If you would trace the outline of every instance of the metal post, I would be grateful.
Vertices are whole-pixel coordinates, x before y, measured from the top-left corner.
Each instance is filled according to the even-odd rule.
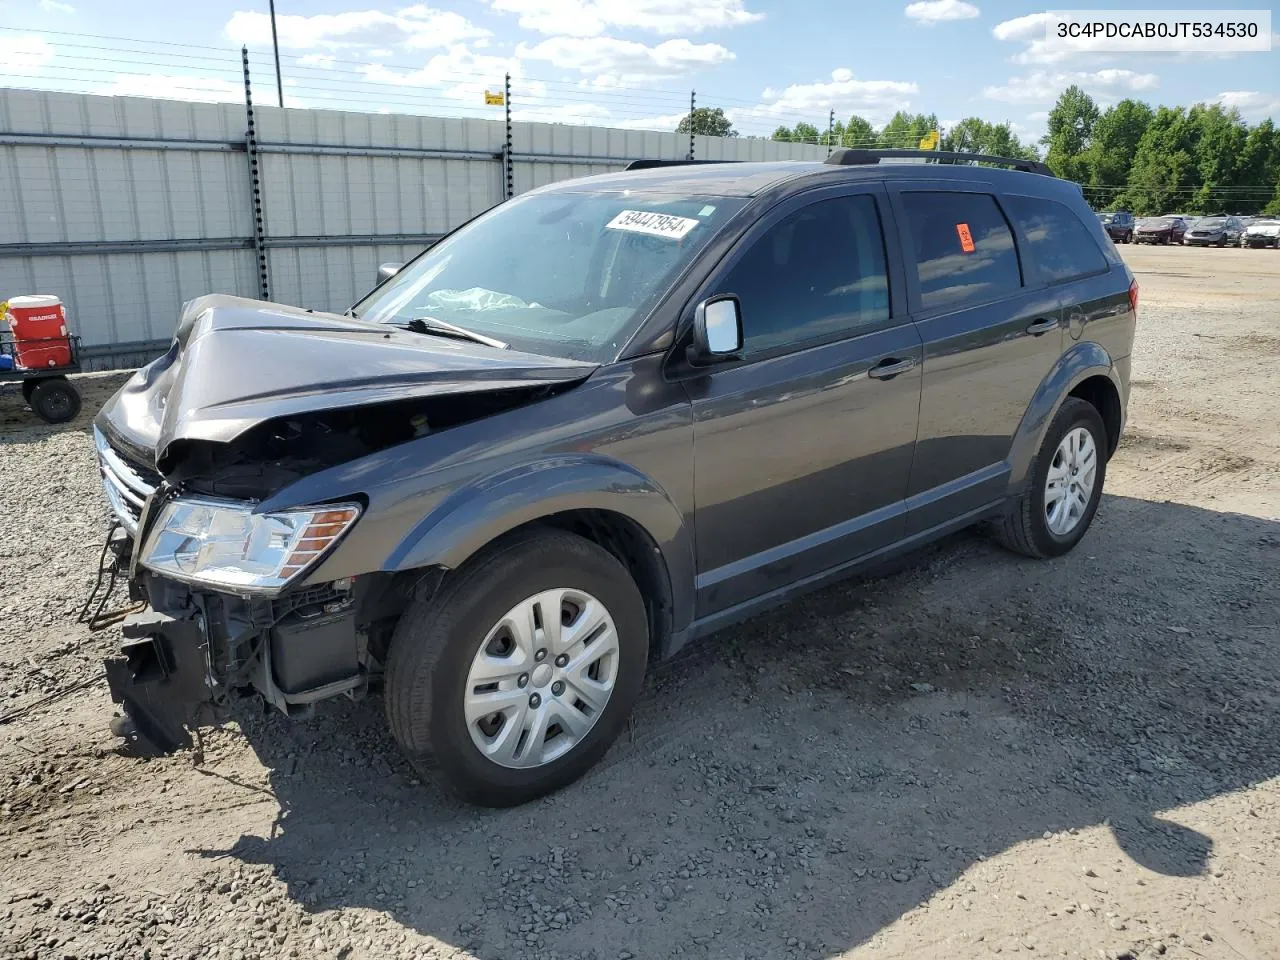
[[[253,247],[257,261],[260,299],[271,300],[262,199],[261,171],[254,111],[251,92],[249,57],[247,47],[242,47],[242,62],[247,123],[245,143],[249,169],[251,193],[251,213],[253,221]]]
[[[696,91],[691,90],[689,122],[689,150],[687,159],[691,161],[695,159],[695,125],[696,99]]]
[[[511,109],[511,76],[509,72],[505,76],[504,96],[505,116],[505,145],[504,149],[505,183],[505,199],[511,199],[514,195],[513,131]]]
[[[274,57],[278,96],[278,105],[283,108],[283,97],[279,50],[278,44],[276,22],[275,7],[274,0],[269,0],[270,17]]]
[[[834,147],[833,148],[834,125],[835,115],[834,108],[831,108],[829,115],[828,144],[828,157],[830,157]]]

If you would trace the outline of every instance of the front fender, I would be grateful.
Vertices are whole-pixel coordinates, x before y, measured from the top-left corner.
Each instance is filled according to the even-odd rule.
[[[693,541],[681,512],[659,485],[634,468],[610,458],[586,454],[565,454],[518,467],[476,481],[451,493],[405,535],[390,554],[381,568],[392,572],[434,566],[455,569],[490,542],[521,525],[562,512],[587,509],[613,512],[632,520],[646,532],[659,551],[669,580],[674,629],[680,630],[691,621],[693,609],[694,557]]]
[[[1015,434],[1009,457],[1010,470],[1009,491],[1011,495],[1019,492],[1027,481],[1031,463],[1040,447],[1050,423],[1065,399],[1076,386],[1091,376],[1105,375],[1115,386],[1121,397],[1125,396],[1123,387],[1111,357],[1101,345],[1092,341],[1079,341],[1063,354],[1042,381],[1031,401]]]

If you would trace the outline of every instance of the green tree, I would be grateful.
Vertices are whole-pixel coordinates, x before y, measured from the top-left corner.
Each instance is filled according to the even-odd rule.
[[[1032,146],[1022,144],[1007,123],[994,124],[977,117],[970,117],[962,120],[947,131],[942,138],[941,148],[948,151],[976,153],[1023,159],[1037,159],[1038,155]]]
[[[796,124],[792,131],[792,139],[797,142],[812,143],[818,143],[820,135],[818,128],[812,124],[801,122]]]
[[[1086,165],[1082,156],[1089,144],[1093,128],[1100,114],[1092,98],[1077,85],[1070,85],[1059,97],[1049,115],[1047,125],[1048,131],[1042,142],[1047,148],[1046,161],[1056,175],[1079,182],[1086,178]]]
[[[1125,99],[1109,108],[1099,116],[1092,128],[1090,145],[1084,154],[1084,164],[1087,170],[1087,183],[1094,187],[1120,188],[1126,185],[1138,146],[1154,115],[1152,110],[1147,104],[1131,99]],[[1116,190],[1093,191],[1100,196],[1114,195]]]
[[[699,107],[683,118],[675,131],[680,134],[690,134],[723,137],[738,137],[737,133],[734,129],[730,120],[726,117],[722,108]]]
[[[875,145],[875,130],[871,123],[859,115],[853,115],[843,127],[843,136],[839,142],[846,146],[853,146],[870,147]]]
[[[1276,184],[1276,196],[1267,207],[1268,213],[1280,213],[1280,136],[1271,119],[1266,119],[1249,130],[1244,148],[1239,158],[1237,173],[1237,184],[1248,191],[1241,190],[1241,196],[1249,198],[1250,211],[1258,208],[1263,192],[1257,188],[1267,185]]]
[[[1125,191],[1119,202],[1140,215],[1162,214],[1191,206],[1187,212],[1198,212],[1197,207],[1187,202],[1200,183],[1195,157],[1195,129],[1184,108],[1159,107],[1137,147]]]
[[[785,125],[781,125],[775,129],[770,138],[775,141],[792,141],[794,138],[793,131]]]
[[[1236,109],[1227,110],[1219,105],[1195,104],[1188,113],[1188,121],[1192,125],[1193,137],[1192,153],[1196,165],[1199,188],[1193,196],[1192,204],[1196,209],[1209,213],[1232,213],[1243,212],[1250,207],[1248,197],[1241,197],[1233,188],[1239,184],[1238,173],[1240,155],[1244,152],[1249,130]]]
[[[926,134],[938,128],[937,114],[913,114],[898,110],[877,136],[881,148],[915,149]]]

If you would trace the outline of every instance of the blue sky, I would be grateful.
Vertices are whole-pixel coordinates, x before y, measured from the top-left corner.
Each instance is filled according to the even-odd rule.
[[[1077,53],[1065,57],[1042,50],[1042,8],[1003,0],[925,0],[908,4],[810,0],[441,0],[414,4],[373,0],[278,0],[286,101],[294,105],[484,116],[483,89],[498,87],[506,70],[513,74],[517,118],[670,129],[696,87],[699,105],[723,106],[743,133],[764,133],[802,119],[823,127],[830,108],[841,118],[856,112],[881,125],[897,108],[937,113],[944,125],[970,115],[1011,122],[1020,135],[1034,139],[1043,132],[1045,114],[1063,86],[1077,82],[1104,104],[1129,96],[1171,105],[1213,100],[1238,107],[1249,121],[1280,116],[1280,40],[1272,52],[1230,55]],[[235,51],[243,42],[255,50],[257,97],[273,102],[267,0],[0,0],[0,31],[14,85],[233,101],[241,97]]]

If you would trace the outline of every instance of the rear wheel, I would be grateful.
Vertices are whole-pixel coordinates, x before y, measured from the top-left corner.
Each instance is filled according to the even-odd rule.
[[[81,399],[79,393],[69,381],[61,377],[53,377],[36,381],[27,400],[34,412],[47,423],[56,424],[71,421],[81,410]]]
[[[1107,434],[1101,417],[1093,404],[1070,396],[1052,421],[1030,470],[1029,486],[1013,503],[1007,515],[993,526],[994,535],[1001,544],[1018,553],[1039,558],[1058,556],[1070,551],[1085,534],[1096,512],[1105,479]]]
[[[640,692],[648,656],[648,628],[644,605],[633,579],[618,560],[594,543],[564,532],[549,530],[524,534],[495,546],[447,578],[434,598],[417,601],[404,613],[394,635],[387,663],[385,699],[392,734],[410,762],[423,773],[437,768],[451,787],[468,801],[497,808],[523,803],[573,782],[601,758],[621,729]]]

